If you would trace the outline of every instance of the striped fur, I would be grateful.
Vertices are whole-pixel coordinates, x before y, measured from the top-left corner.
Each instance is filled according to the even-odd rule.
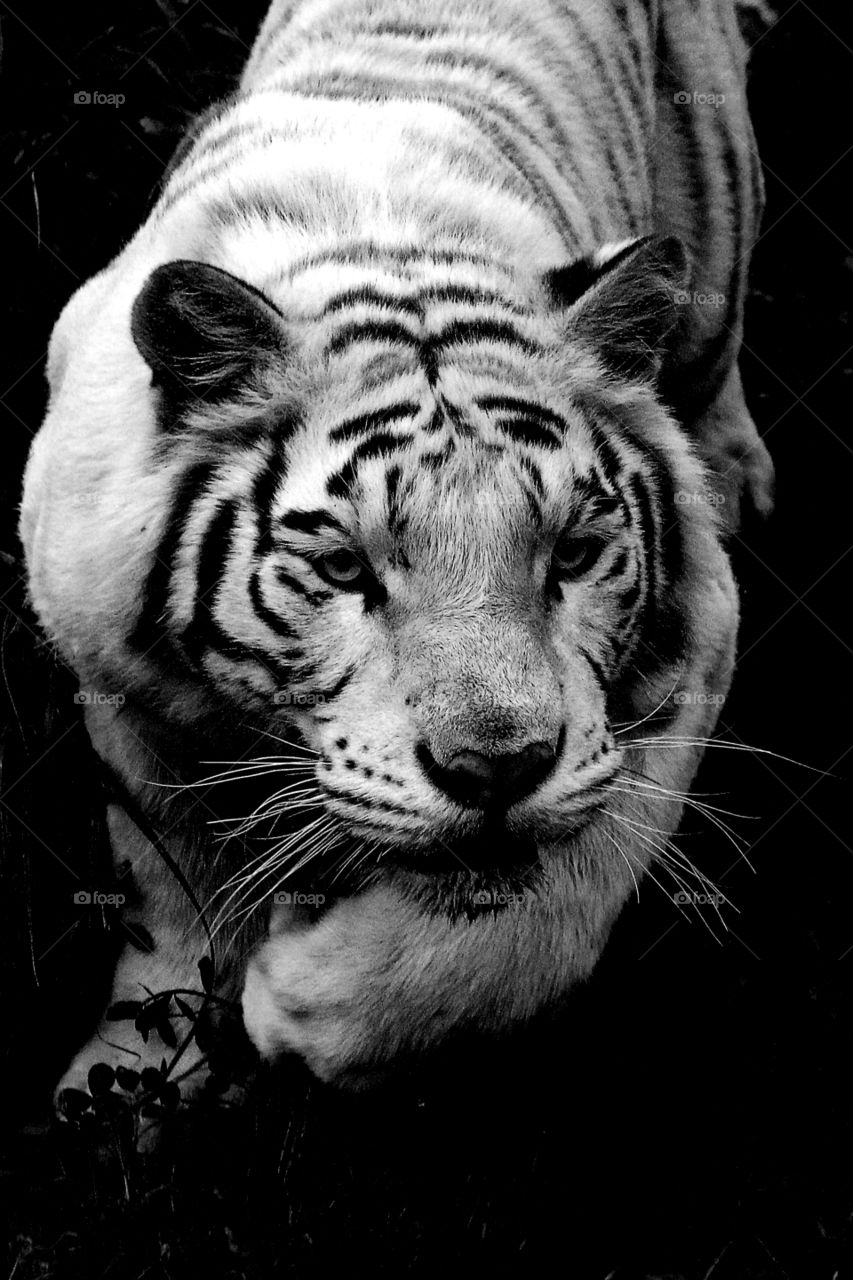
[[[662,788],[685,792],[700,758],[695,746],[649,751],[639,739],[658,732],[693,739],[711,732],[731,674],[738,609],[720,526],[736,527],[741,494],[766,508],[770,469],[743,401],[737,369],[747,262],[761,207],[760,177],[744,103],[744,49],[727,0],[524,1],[307,0],[272,4],[235,95],[204,117],[172,163],[151,217],[111,266],[77,292],[55,328],[48,365],[52,401],[28,465],[21,525],[35,609],[90,696],[86,719],[94,743],[155,829],[168,830],[184,870],[208,899],[254,856],[252,840],[214,852],[196,791],[165,807],[157,783],[196,782],[201,759],[253,760],[278,742],[282,768],[314,752],[298,805],[275,816],[306,834],[263,866],[262,894],[290,881],[321,885],[335,903],[307,927],[297,910],[278,908],[247,969],[232,940],[226,966],[261,1052],[298,1051],[322,1077],[354,1080],[464,1024],[496,1029],[535,1014],[590,971],[617,911],[656,850],[641,829],[674,832],[681,808]],[[118,804],[111,815],[116,856],[135,863],[154,954],[122,957],[114,998],[189,981],[195,959],[191,920],[139,829]],[[510,802],[498,825],[438,783],[461,753],[506,758],[544,743],[554,763],[535,788]],[[477,915],[471,894],[520,890],[518,909]],[[91,1044],[65,1078],[76,1083],[103,1047]],[[647,791],[612,788],[630,773],[650,780]],[[532,845],[539,853],[533,869],[509,863]],[[678,101],[683,94],[715,95],[716,105]]]

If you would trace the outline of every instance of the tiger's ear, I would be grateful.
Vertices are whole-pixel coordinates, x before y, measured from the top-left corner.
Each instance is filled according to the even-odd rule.
[[[137,348],[153,372],[154,382],[176,407],[186,407],[196,401],[216,402],[233,395],[249,382],[258,365],[276,354],[281,355],[285,344],[282,314],[256,289],[219,268],[195,261],[177,260],[159,266],[151,273],[134,303],[131,316],[131,333]]]
[[[565,310],[568,333],[592,349],[609,368],[622,376],[649,379],[657,376],[666,353],[667,339],[681,317],[689,272],[685,249],[677,237],[647,237],[634,241],[603,259],[601,254],[579,260],[550,272],[545,280],[554,304]]]

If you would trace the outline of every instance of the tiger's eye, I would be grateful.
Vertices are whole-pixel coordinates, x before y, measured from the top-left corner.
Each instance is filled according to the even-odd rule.
[[[555,549],[552,561],[552,571],[560,578],[579,578],[591,569],[600,557],[605,545],[599,537],[585,536],[563,538]]]
[[[323,557],[317,562],[317,566],[326,578],[333,583],[343,586],[354,586],[367,571],[354,553],[344,550],[338,550]]]

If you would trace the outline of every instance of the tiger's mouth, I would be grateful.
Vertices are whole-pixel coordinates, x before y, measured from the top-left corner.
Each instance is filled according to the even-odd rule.
[[[539,861],[539,845],[533,834],[512,832],[503,822],[494,821],[486,824],[475,834],[448,840],[438,840],[425,848],[395,850],[387,860],[404,869],[430,874],[467,874],[471,876],[491,875],[497,878],[522,872],[536,866]]]

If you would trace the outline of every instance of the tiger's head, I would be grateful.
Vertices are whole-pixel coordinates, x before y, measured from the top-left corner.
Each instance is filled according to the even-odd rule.
[[[241,742],[249,761],[273,742],[299,741],[305,765],[288,804],[287,774],[268,777],[283,822],[304,813],[304,839],[285,841],[272,889],[313,856],[317,876],[331,868],[350,893],[385,879],[426,913],[461,920],[479,891],[524,886],[549,909],[549,885],[561,866],[606,898],[584,944],[594,959],[618,906],[655,851],[640,829],[651,816],[663,838],[676,827],[681,805],[664,801],[664,789],[686,790],[730,679],[737,615],[736,596],[707,477],[655,388],[686,264],[677,241],[642,240],[524,282],[498,264],[426,254],[403,265],[370,258],[247,283],[239,268],[185,260],[135,268],[81,292],[58,325],[50,357],[51,407],[28,466],[22,525],[34,605],[86,688],[125,698],[119,713],[162,759],[178,741],[211,759],[211,744]]]

